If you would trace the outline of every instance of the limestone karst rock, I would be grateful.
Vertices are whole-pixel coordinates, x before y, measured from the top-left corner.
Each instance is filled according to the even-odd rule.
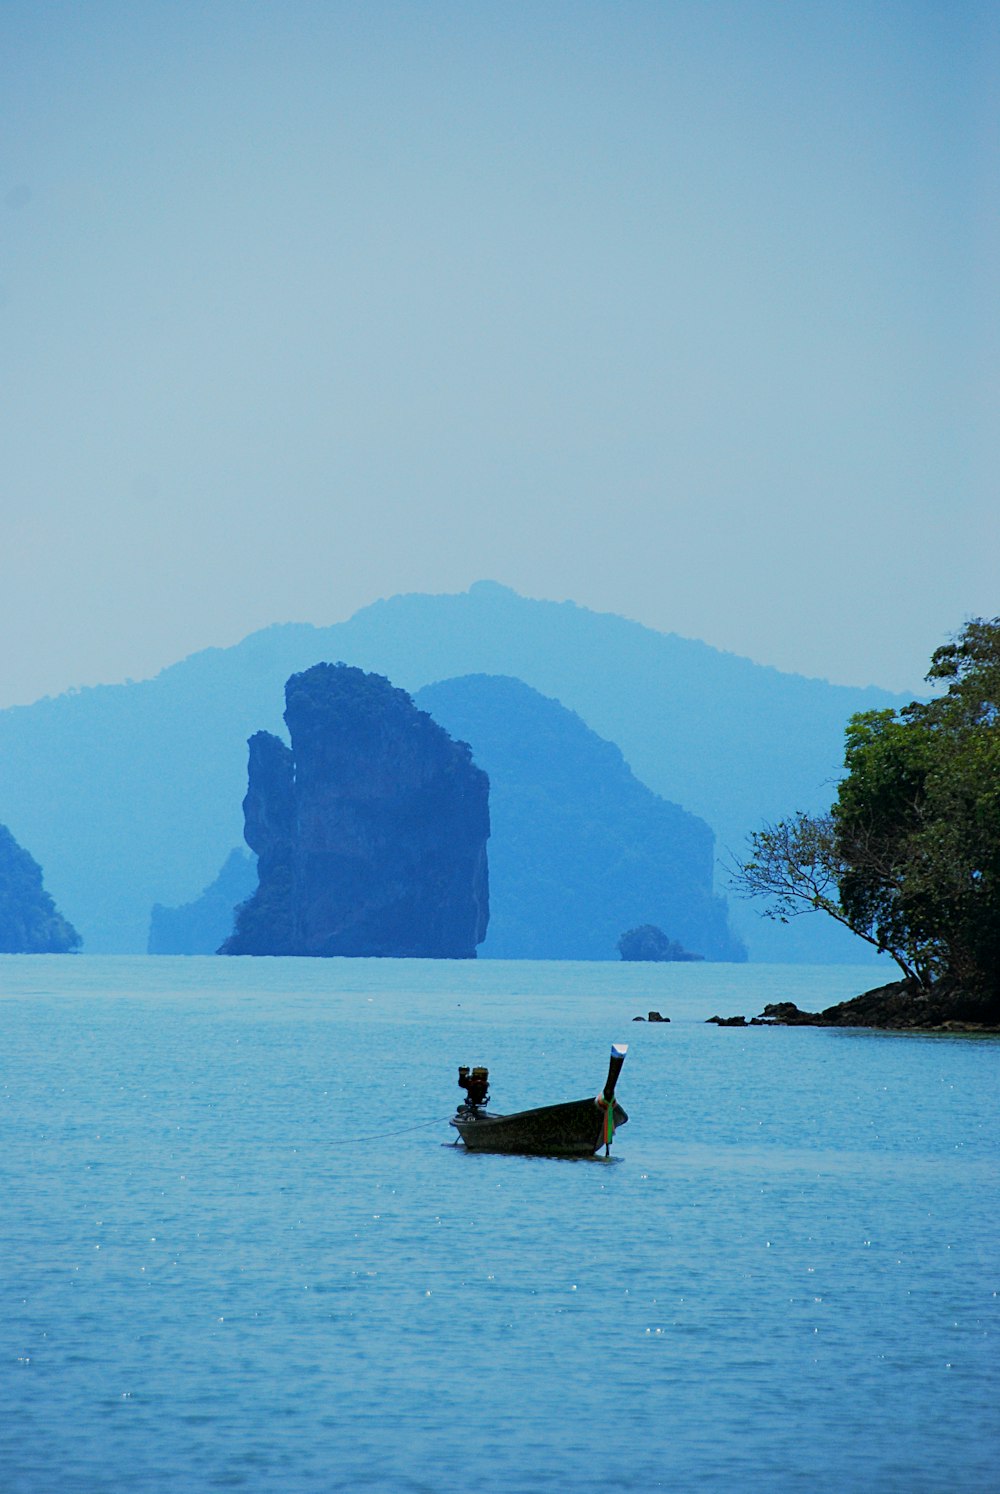
[[[42,869],[5,826],[0,825],[0,953],[69,953],[79,948],[81,940],[77,932],[57,910],[52,898],[44,889]]]
[[[292,747],[263,731],[250,738],[248,790],[244,803],[245,839],[258,856],[259,889],[238,911],[234,934],[222,945],[221,953],[471,958],[485,935],[488,918],[487,840],[489,835],[488,778],[473,762],[468,746],[453,739],[384,677],[324,662],[287,681],[285,719]]]
[[[389,677],[456,737],[471,743],[475,760],[491,778],[490,930],[479,957],[492,956],[508,902],[500,860],[500,784],[478,739],[416,694],[431,683],[473,674],[516,677],[574,712],[605,741],[616,744],[639,781],[710,825],[720,861],[738,852],[750,830],[796,807],[813,813],[826,806],[843,761],[844,725],[853,712],[905,706],[910,696],[850,688],[781,673],[697,643],[571,604],[527,599],[496,585],[478,584],[459,595],[389,597],[328,628],[286,622],[257,632],[231,647],[202,650],[145,681],[87,688],[0,711],[0,813],[45,869],[46,885],[60,909],[69,910],[89,953],[145,952],[153,902],[175,907],[192,901],[211,881],[244,830],[239,804],[246,790],[246,739],[261,727],[282,737],[283,682],[321,659],[340,659]],[[754,960],[867,962],[870,948],[818,912],[781,926],[742,904],[730,909],[730,922],[742,928]],[[720,956],[698,933],[676,922],[673,900],[616,911],[596,954],[590,956],[575,937],[559,940],[570,958],[614,959],[617,935],[639,921],[652,921],[707,958]]]

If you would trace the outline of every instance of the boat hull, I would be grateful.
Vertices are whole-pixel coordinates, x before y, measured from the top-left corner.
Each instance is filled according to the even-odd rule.
[[[458,1113],[450,1121],[469,1150],[485,1152],[551,1156],[592,1156],[604,1142],[605,1114],[592,1097],[584,1100],[543,1107],[507,1115],[493,1115],[483,1111],[473,1117]],[[628,1122],[627,1112],[614,1101],[614,1124],[616,1129]]]

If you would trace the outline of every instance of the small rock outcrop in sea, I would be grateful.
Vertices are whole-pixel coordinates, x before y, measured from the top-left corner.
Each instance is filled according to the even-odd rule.
[[[621,935],[618,941],[618,951],[623,961],[688,962],[703,960],[704,956],[686,951],[679,942],[670,939],[658,926],[647,924],[629,930]]]
[[[244,803],[245,840],[258,855],[259,890],[237,911],[235,931],[219,951],[226,954],[472,958],[486,931],[489,913],[486,845],[490,832],[487,775],[473,763],[469,746],[454,739],[385,678],[343,665],[319,664],[287,681],[285,718],[292,747],[263,731],[250,738],[248,790]]]
[[[81,945],[80,935],[57,910],[52,898],[44,889],[42,869],[29,853],[21,847],[7,828],[0,824],[0,954],[68,953],[76,951]]]
[[[794,1002],[769,1003],[755,1023],[790,1026],[867,1027],[898,1030],[942,1030],[995,1031],[1000,1029],[1000,1015],[990,1003],[965,991],[952,981],[941,981],[928,990],[913,981],[901,980],[874,989],[818,1012],[801,1011]]]
[[[147,952],[154,955],[191,955],[214,954],[233,929],[235,908],[254,893],[258,881],[254,859],[241,849],[233,849],[214,881],[192,902],[176,907],[154,904],[151,913]]]
[[[726,1018],[716,1015],[706,1019],[706,1024],[713,1024],[722,1027],[743,1027],[747,1025],[746,1017],[743,1015],[736,1015]]]

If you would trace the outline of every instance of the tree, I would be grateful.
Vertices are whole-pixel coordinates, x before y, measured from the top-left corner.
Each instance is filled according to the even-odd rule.
[[[922,986],[946,977],[991,1000],[1000,1000],[1000,620],[973,619],[952,642],[935,651],[927,679],[947,685],[944,695],[927,702],[915,702],[898,713],[875,713],[854,717],[847,731],[846,770],[834,809],[839,849],[849,869],[840,886],[841,903],[850,918],[874,921],[887,947],[905,945]],[[860,850],[872,843],[878,846],[880,866],[866,869]]]
[[[927,679],[947,686],[943,696],[894,711],[865,712],[851,718],[845,737],[845,774],[828,815],[799,815],[751,835],[751,855],[736,867],[736,888],[745,895],[770,897],[766,915],[783,920],[812,908],[822,909],[879,949],[891,953],[907,977],[923,988],[951,980],[996,1008],[1000,1003],[1000,619],[975,619],[950,643],[935,651]]]
[[[865,920],[858,912],[852,915],[841,904],[840,885],[850,869],[840,854],[833,812],[813,817],[800,811],[787,820],[765,825],[749,837],[751,855],[731,869],[735,889],[744,897],[769,899],[762,915],[783,923],[810,911],[823,911],[880,951],[892,953],[908,978],[915,974],[899,950],[889,949],[877,932],[874,923]]]

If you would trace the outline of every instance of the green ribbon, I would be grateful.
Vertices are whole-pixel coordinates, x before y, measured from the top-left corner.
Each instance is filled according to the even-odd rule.
[[[614,1107],[614,1096],[609,1102],[602,1093],[597,1098],[596,1102],[599,1108],[604,1111],[604,1134],[603,1139],[606,1147],[610,1147],[613,1138],[615,1126],[613,1113]]]

